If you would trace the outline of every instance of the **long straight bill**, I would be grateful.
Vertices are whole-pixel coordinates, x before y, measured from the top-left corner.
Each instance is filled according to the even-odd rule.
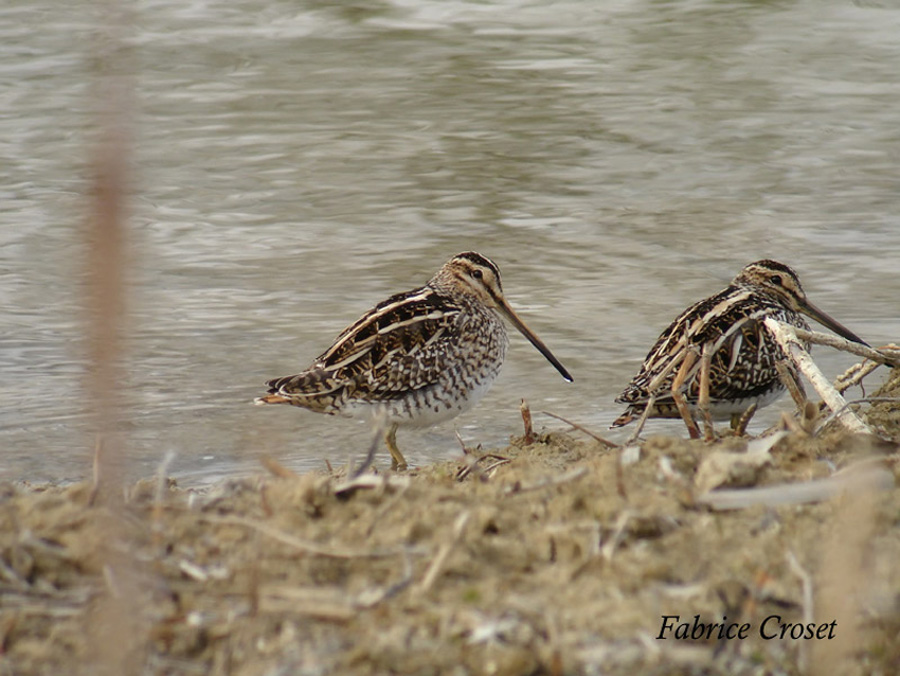
[[[504,299],[496,299],[500,309],[513,326],[527,338],[531,343],[557,370],[565,380],[572,382],[573,378],[565,368],[546,346],[524,323],[512,309]]]
[[[851,341],[867,346],[870,346],[866,342],[841,324],[814,305],[806,301],[802,308],[803,312],[810,317],[835,333]]]

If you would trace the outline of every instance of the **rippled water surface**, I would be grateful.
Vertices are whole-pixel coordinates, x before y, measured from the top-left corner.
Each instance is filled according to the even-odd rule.
[[[577,378],[569,385],[517,334],[503,373],[477,410],[426,432],[401,432],[400,443],[413,463],[458,454],[454,428],[471,444],[497,445],[520,430],[519,398],[602,432],[620,411],[612,400],[634,373],[655,337],[686,304],[718,290],[748,261],[772,256],[797,268],[812,300],[874,344],[900,339],[900,6],[893,2],[592,0],[463,2],[452,0],[376,2],[138,0],[128,36],[136,69],[127,378],[128,442],[135,473],[149,474],[168,450],[176,454],[172,471],[190,481],[256,469],[259,452],[300,470],[341,462],[368,443],[366,425],[286,408],[260,409],[249,404],[266,379],[304,368],[345,326],[386,295],[422,284],[452,254],[475,248],[501,265],[507,297]],[[0,475],[13,478],[68,479],[89,475],[93,440],[84,405],[83,226],[96,72],[92,46],[100,27],[80,3],[9,0],[0,7]],[[819,348],[820,365],[834,375],[851,362]],[[757,418],[759,430],[791,405],[784,400]],[[684,433],[677,422],[653,422],[648,430]],[[536,414],[538,422],[554,428],[563,424]]]

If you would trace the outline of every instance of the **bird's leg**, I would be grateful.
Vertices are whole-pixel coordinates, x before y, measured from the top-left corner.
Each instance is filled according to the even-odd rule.
[[[698,356],[695,348],[687,347],[685,353],[682,363],[672,383],[671,390],[672,397],[687,427],[689,434],[692,439],[700,439],[700,433],[690,411],[683,393],[679,391],[683,385],[690,371],[697,360]]]
[[[405,471],[408,467],[406,460],[397,446],[396,439],[396,433],[399,426],[395,423],[388,428],[384,435],[384,439],[392,458],[391,469],[395,471]]]
[[[710,411],[710,375],[712,343],[706,342],[703,347],[701,357],[699,388],[698,407],[700,413],[704,424],[705,440],[712,441],[715,437],[715,433]]]
[[[745,434],[747,426],[758,408],[756,403],[754,402],[741,414],[733,414],[731,420],[731,426],[734,432],[735,436],[740,437]]]

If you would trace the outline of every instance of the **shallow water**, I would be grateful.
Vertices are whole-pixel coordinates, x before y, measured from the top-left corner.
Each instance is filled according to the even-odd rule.
[[[147,474],[172,450],[174,473],[190,481],[256,469],[259,452],[300,470],[346,461],[348,449],[364,450],[370,436],[365,425],[285,408],[260,409],[249,404],[266,379],[302,369],[373,302],[424,282],[452,254],[474,248],[499,263],[509,300],[576,377],[568,385],[522,337],[515,335],[503,374],[477,410],[426,432],[401,432],[400,445],[414,464],[459,454],[454,428],[470,444],[496,445],[520,431],[519,398],[621,441],[630,432],[604,429],[621,410],[612,401],[633,375],[657,335],[684,306],[719,289],[748,261],[771,256],[796,267],[812,300],[874,345],[900,338],[898,259],[900,255],[900,40],[900,9],[888,2],[662,2],[569,0],[561,2],[190,2],[140,0],[129,37],[138,66],[131,243],[133,256],[127,369],[128,447],[135,474]],[[93,442],[83,400],[82,237],[94,73],[91,65],[96,27],[77,4],[13,0],[0,7],[0,366],[0,476],[37,480],[87,476]],[[820,348],[815,355],[825,371],[835,375],[853,360]],[[757,417],[759,430],[791,406],[785,399]],[[652,422],[647,431],[683,432],[677,422]],[[563,424],[536,413],[537,423],[556,428]]]

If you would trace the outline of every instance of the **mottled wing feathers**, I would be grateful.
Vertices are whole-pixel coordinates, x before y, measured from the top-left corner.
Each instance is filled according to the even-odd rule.
[[[731,400],[752,397],[772,387],[772,382],[778,378],[775,363],[781,356],[781,352],[762,324],[764,317],[772,316],[795,325],[807,326],[801,316],[786,309],[778,301],[744,287],[731,285],[719,293],[690,306],[662,333],[648,354],[639,372],[616,401],[627,404],[641,404],[649,400],[649,384],[688,345],[699,352],[707,342],[712,346],[710,377],[710,397],[715,400]],[[699,393],[699,359],[685,379],[687,397],[693,401]],[[657,392],[657,401],[661,406],[671,401],[671,388],[677,369],[673,369],[665,379]]]
[[[375,307],[340,334],[332,346],[316,359],[313,365],[303,373],[269,381],[270,392],[293,398],[292,403],[323,412],[334,412],[335,405],[348,399],[369,400],[383,400],[405,396],[409,391],[434,384],[440,373],[438,362],[441,344],[455,334],[453,325],[461,309],[446,297],[438,294],[429,285],[409,292],[395,295]]]
[[[665,369],[671,360],[676,358],[686,344],[694,345],[703,340],[709,332],[709,328],[698,321],[707,316],[712,308],[718,305],[721,299],[729,294],[733,288],[729,287],[720,293],[696,303],[686,309],[664,330],[648,353],[638,373],[615,401],[619,403],[639,403],[647,400],[649,393],[647,388],[652,380]],[[660,390],[660,396],[667,389],[666,384],[670,386],[674,376],[674,371],[667,378]]]

